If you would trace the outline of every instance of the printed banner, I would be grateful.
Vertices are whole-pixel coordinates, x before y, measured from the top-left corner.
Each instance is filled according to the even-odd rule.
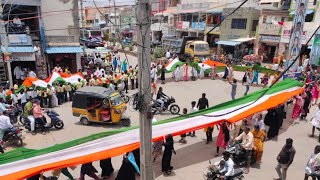
[[[313,46],[312,44],[311,56],[310,63],[315,65],[319,65],[320,57],[320,34],[315,34],[314,39]]]
[[[289,78],[293,79],[300,80],[301,73],[288,73],[283,75],[283,79]]]
[[[289,45],[289,56],[287,61],[286,62],[286,67],[288,67],[294,60],[299,54],[302,44],[303,31],[305,20],[308,1],[309,0],[296,0],[296,5],[294,13],[295,14],[293,22],[293,26],[291,31],[291,35]],[[299,61],[297,60],[289,70],[291,72],[296,72],[296,69],[297,71],[299,65]]]

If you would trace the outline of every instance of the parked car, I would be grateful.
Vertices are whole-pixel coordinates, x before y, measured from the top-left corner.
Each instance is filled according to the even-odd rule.
[[[80,44],[83,45],[84,45],[89,48],[102,47],[104,47],[104,42],[99,39],[100,38],[96,38],[86,39],[80,38]]]

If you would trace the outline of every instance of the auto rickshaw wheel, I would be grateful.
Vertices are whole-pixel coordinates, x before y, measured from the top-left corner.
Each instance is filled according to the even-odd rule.
[[[84,117],[83,116],[80,120],[82,124],[88,126],[86,125],[90,125],[90,120],[89,122],[88,118]]]
[[[121,119],[121,122],[122,126],[128,127],[129,125],[130,127],[131,121],[129,118],[124,118],[126,119]]]

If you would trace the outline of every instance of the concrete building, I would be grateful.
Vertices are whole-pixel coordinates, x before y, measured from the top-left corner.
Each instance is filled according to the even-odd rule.
[[[240,58],[247,54],[250,49],[253,49],[255,37],[259,19],[259,11],[253,7],[241,7],[237,11],[226,18],[222,23],[220,27],[220,38],[218,42],[217,41],[218,47],[218,53],[224,53],[228,54],[230,53],[234,55],[234,57]],[[222,16],[225,17],[235,10],[233,8],[228,7],[223,9],[223,13]]]
[[[261,0],[258,7],[260,10],[261,8],[258,29],[256,37],[254,52],[258,55],[259,59],[260,58],[266,63],[272,63],[274,58],[278,56],[279,52],[280,42],[283,23],[284,22],[289,20],[289,10],[291,2],[290,0],[283,1]]]
[[[61,0],[57,1],[45,0],[14,0],[9,4],[2,1],[3,5],[5,3],[2,19],[7,21],[6,24],[1,26],[2,36],[1,34],[2,53],[10,53],[11,69],[13,73],[15,68],[19,66],[27,71],[27,70],[31,70],[35,72],[39,78],[45,78],[52,72],[50,71],[56,64],[60,64],[63,67],[69,67],[70,72],[75,72],[81,67],[80,58],[80,54],[82,50],[79,44],[79,29],[78,0]],[[7,32],[8,36],[8,49],[4,47],[4,37]],[[14,19],[19,19],[18,23],[14,23]],[[14,75],[13,80],[17,78]],[[11,9],[10,13],[7,11]]]
[[[44,31],[40,31],[46,40],[42,39],[45,55],[48,65],[49,70],[58,64],[63,67],[69,67],[69,70],[74,73],[81,68],[81,64],[80,55],[83,51],[79,43],[79,38],[80,20],[78,11],[79,7],[78,4],[78,0],[61,0],[57,1],[47,0],[41,0],[41,12],[56,11],[64,11],[64,13],[57,13],[56,15],[48,16],[43,15],[41,20],[43,25]],[[41,28],[41,22],[40,25]]]

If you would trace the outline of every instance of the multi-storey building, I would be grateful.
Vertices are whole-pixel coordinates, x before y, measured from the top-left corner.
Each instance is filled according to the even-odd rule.
[[[284,22],[289,21],[289,10],[291,2],[290,0],[283,0],[285,1],[277,0],[278,1],[270,0],[261,0],[259,3],[260,14],[257,34],[256,36],[255,47],[254,51],[264,62],[269,63],[273,62],[274,56],[278,56],[279,52],[282,53],[280,43],[282,30]]]
[[[68,67],[72,72],[76,72],[80,67],[80,54],[82,51],[79,44],[79,29],[78,0],[61,0],[57,1],[45,0],[34,0],[12,1],[10,2],[2,0],[3,9],[2,16],[3,23],[0,25],[1,35],[1,52],[4,54],[10,53],[10,58],[8,59],[10,62],[12,73],[17,66],[19,66],[24,69],[32,70],[36,72],[38,77],[45,78],[51,73],[51,69],[56,65],[59,64],[64,67]],[[8,36],[8,49],[6,46],[5,36]],[[15,76],[9,78],[15,79]]]

